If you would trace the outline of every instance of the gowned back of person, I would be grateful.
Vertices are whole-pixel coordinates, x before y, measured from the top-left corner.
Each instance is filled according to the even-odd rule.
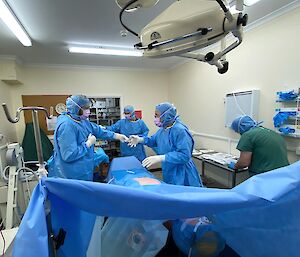
[[[287,151],[286,144],[282,136],[272,130],[262,127],[256,127],[244,133],[242,137],[246,139],[245,141],[246,145],[248,140],[251,145],[253,145],[249,148],[252,148],[252,160],[250,165],[249,170],[253,172],[258,173],[271,170],[285,166],[289,164],[287,156]]]

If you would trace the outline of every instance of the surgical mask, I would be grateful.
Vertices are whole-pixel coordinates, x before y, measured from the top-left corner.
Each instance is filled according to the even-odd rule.
[[[160,122],[160,117],[155,117],[154,120],[155,125],[158,127],[163,127],[163,125],[161,121]]]
[[[127,120],[131,119],[131,114],[125,114],[125,119],[129,119]]]
[[[85,120],[89,118],[90,113],[90,109],[82,109],[83,113],[80,117],[81,120]]]

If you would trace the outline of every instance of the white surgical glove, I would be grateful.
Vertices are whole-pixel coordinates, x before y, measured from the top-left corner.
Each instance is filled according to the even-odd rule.
[[[135,147],[138,145],[136,144],[142,143],[144,142],[144,138],[140,137],[136,135],[131,135],[129,138],[128,145],[131,147]]]
[[[90,133],[86,142],[86,146],[89,148],[96,143],[96,137]]]
[[[149,168],[151,166],[155,164],[159,163],[163,161],[165,161],[165,155],[154,155],[156,156],[152,156],[145,158],[142,162],[143,167]]]
[[[122,134],[115,133],[114,135],[114,139],[118,140],[122,142],[128,142],[129,139],[124,135]]]

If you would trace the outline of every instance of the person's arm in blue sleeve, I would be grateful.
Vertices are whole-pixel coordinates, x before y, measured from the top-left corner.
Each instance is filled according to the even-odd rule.
[[[144,142],[143,143],[149,147],[157,147],[157,140],[156,142],[157,133],[156,133],[150,137],[142,137],[144,138]]]
[[[120,133],[121,127],[121,120],[118,121],[114,124],[110,126],[106,126],[106,129],[117,133]]]
[[[115,133],[109,130],[105,129],[103,129],[98,125],[92,122],[90,122],[92,129],[92,134],[95,135],[96,138],[105,139],[114,139],[114,137]]]
[[[192,156],[192,147],[193,143],[192,140],[185,130],[180,130],[175,133],[170,134],[175,138],[171,138],[171,140],[176,143],[175,144],[176,150],[165,154],[165,161],[170,163],[177,164],[183,164],[188,163]]]
[[[138,135],[141,137],[147,137],[149,132],[149,129],[143,120],[141,120],[141,134]]]
[[[59,127],[57,142],[58,142],[59,150],[63,160],[66,162],[71,162],[79,159],[86,155],[87,151],[87,147],[85,141],[83,141],[79,146],[77,143],[77,137],[75,132],[72,126],[71,126],[63,124]]]

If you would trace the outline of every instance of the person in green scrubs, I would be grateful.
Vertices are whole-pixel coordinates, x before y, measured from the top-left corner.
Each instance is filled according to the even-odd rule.
[[[289,165],[289,162],[287,156],[287,149],[285,141],[282,136],[274,131],[261,126],[254,120],[248,116],[241,116],[232,121],[231,128],[238,133],[242,135],[238,143],[237,148],[240,152],[240,157],[238,161],[233,168],[238,169],[248,167],[250,176],[282,167]]]

